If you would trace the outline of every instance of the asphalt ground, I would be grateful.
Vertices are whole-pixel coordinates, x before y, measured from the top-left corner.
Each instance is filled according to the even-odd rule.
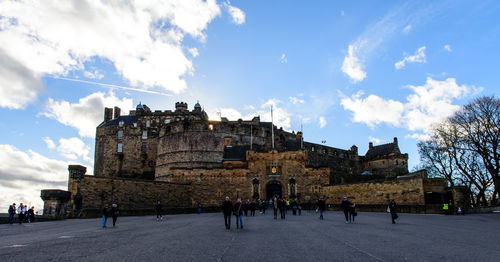
[[[318,213],[303,211],[301,216],[293,216],[288,212],[286,220],[274,220],[269,209],[264,216],[256,212],[256,217],[244,217],[244,230],[236,229],[233,215],[231,230],[225,230],[222,213],[167,215],[163,222],[157,222],[155,217],[119,217],[115,229],[110,220],[106,229],[101,228],[101,219],[73,219],[26,224],[0,224],[0,261],[206,261],[412,261],[500,261],[500,214],[484,214],[460,216],[401,214],[396,224],[391,224],[390,214],[359,212],[354,223],[346,224],[342,212],[326,212],[323,220],[318,220]]]

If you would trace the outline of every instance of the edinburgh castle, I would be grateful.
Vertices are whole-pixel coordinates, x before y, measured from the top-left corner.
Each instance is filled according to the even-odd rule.
[[[103,121],[96,130],[94,175],[86,175],[86,167],[72,164],[69,168],[68,191],[58,190],[42,190],[46,215],[61,216],[83,216],[94,213],[105,204],[117,202],[125,213],[147,213],[158,200],[172,210],[189,210],[199,202],[207,208],[217,209],[224,197],[248,199],[268,199],[274,196],[305,201],[325,197],[328,203],[338,203],[343,196],[349,196],[362,206],[385,205],[389,199],[396,199],[401,205],[420,213],[426,205],[436,203],[458,192],[450,192],[444,180],[427,178],[425,171],[408,174],[408,155],[400,152],[396,137],[392,143],[374,146],[370,142],[368,151],[363,155],[359,155],[357,146],[353,145],[348,149],[341,149],[304,141],[302,132],[290,132],[275,126],[270,122],[261,122],[258,116],[250,120],[230,121],[222,116],[220,121],[211,121],[198,102],[191,111],[186,103],[177,102],[174,110],[153,111],[146,105],[140,104],[127,115],[121,115],[120,108],[105,108]]]

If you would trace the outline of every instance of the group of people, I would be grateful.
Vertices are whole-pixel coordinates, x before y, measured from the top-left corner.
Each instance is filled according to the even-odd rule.
[[[34,221],[35,221],[35,216],[34,207],[29,208],[29,210],[27,205],[23,205],[21,202],[17,208],[15,203],[13,203],[13,204],[9,206],[8,211],[9,216],[8,221],[9,224],[12,224],[14,221],[16,213],[18,216],[18,223],[21,224],[25,221],[26,222],[30,223]]]
[[[113,227],[115,227],[119,213],[119,209],[117,204],[115,203],[113,203],[110,208],[107,204],[103,207],[102,212],[103,221],[102,222],[102,228],[106,228],[107,226],[107,221],[108,217],[112,216]]]
[[[234,205],[228,196],[226,196],[225,199],[222,204],[222,208],[224,216],[225,225],[227,230],[229,230],[231,226],[231,217],[233,214],[236,218],[236,224],[237,228],[243,229],[243,211],[241,198],[238,198],[236,202]]]

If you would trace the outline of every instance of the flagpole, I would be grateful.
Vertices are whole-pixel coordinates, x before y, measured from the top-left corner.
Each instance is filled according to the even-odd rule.
[[[271,104],[271,118],[272,122],[271,120],[272,126],[272,148],[274,151],[275,146],[274,141],[274,131],[273,116],[273,109]]]

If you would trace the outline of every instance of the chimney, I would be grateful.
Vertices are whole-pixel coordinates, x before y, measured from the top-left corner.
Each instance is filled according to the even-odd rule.
[[[369,142],[369,149],[373,148],[373,143],[371,142]]]
[[[114,118],[118,118],[121,114],[121,110],[120,108],[115,106],[114,109]]]
[[[393,144],[398,145],[398,142],[397,137],[394,137],[394,141]]]
[[[113,110],[112,108],[108,108],[106,107],[104,111],[104,122],[106,122],[112,119],[113,115]]]

